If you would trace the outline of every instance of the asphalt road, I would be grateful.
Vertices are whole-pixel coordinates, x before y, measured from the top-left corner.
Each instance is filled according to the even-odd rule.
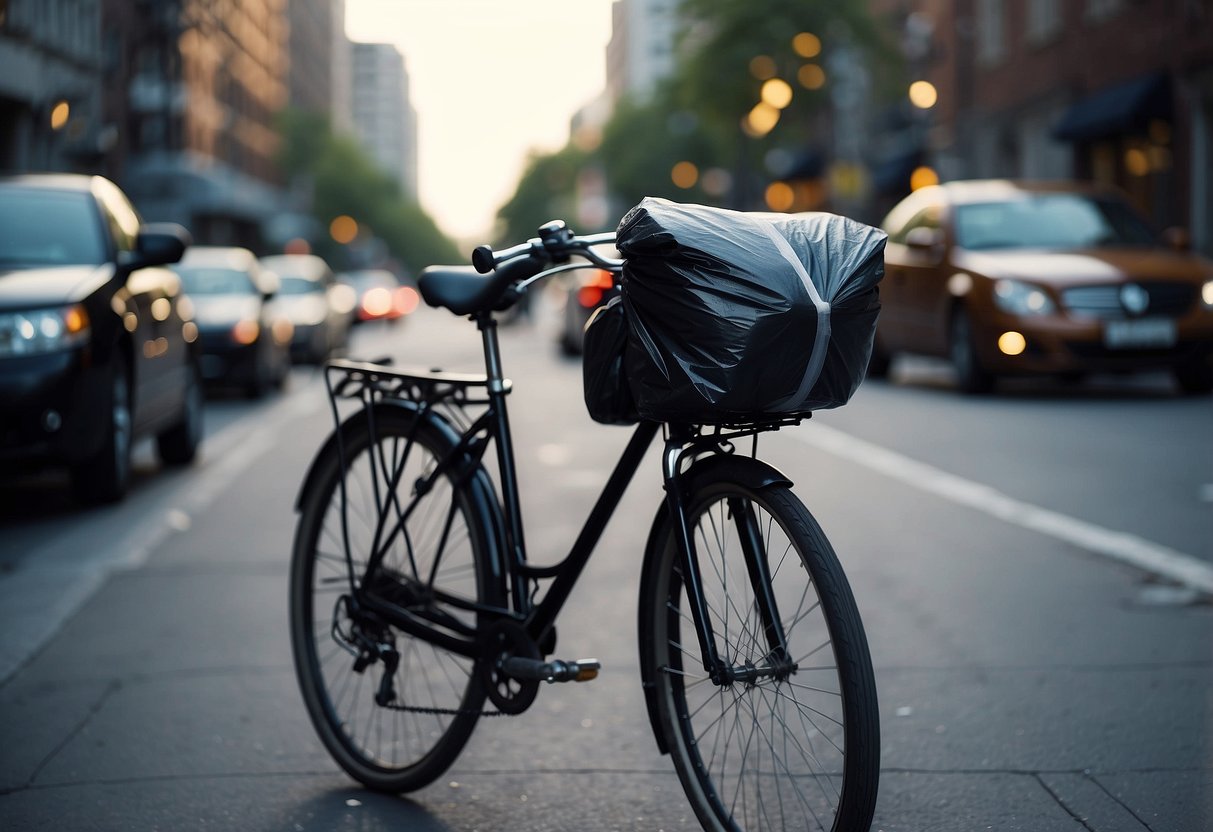
[[[958,397],[945,367],[903,361],[891,382],[866,384],[850,405],[762,440],[761,455],[784,470],[832,539],[852,582],[873,650],[882,715],[882,775],[875,830],[1206,830],[1213,827],[1213,610],[1207,585],[1213,553],[1213,398],[1178,398],[1165,377],[1097,378],[1078,386],[1021,382],[986,400]],[[364,792],[338,771],[315,738],[294,684],[286,626],[286,584],[296,487],[330,420],[316,373],[298,368],[287,392],[256,403],[223,396],[208,403],[208,436],[200,462],[184,472],[161,471],[143,446],[135,490],[121,506],[80,512],[65,499],[62,479],[51,475],[0,486],[0,829],[244,829],[577,830],[697,828],[669,761],[658,754],[647,725],[636,671],[635,598],[644,537],[660,494],[656,459],[646,461],[563,615],[559,655],[601,658],[605,670],[594,683],[546,687],[530,712],[517,718],[484,720],[446,778],[414,795],[396,798]],[[580,401],[580,365],[558,357],[549,317],[503,330],[531,558],[552,563],[568,548],[629,431],[591,424]],[[354,350],[368,357],[391,353],[403,364],[479,370],[478,335],[468,323],[425,312],[401,328],[360,332]]]

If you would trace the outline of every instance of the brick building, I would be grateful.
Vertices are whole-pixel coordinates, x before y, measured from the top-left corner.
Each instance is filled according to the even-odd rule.
[[[873,10],[898,26],[915,30],[907,39],[920,41],[906,53],[909,74],[931,81],[939,92],[938,104],[922,115],[922,156],[944,179],[998,177],[1084,179],[1120,186],[1157,227],[1188,226],[1195,246],[1213,252],[1213,1],[1204,0],[872,0]]]

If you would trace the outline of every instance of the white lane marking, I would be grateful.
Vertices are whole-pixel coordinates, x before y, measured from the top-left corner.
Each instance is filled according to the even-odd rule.
[[[814,424],[806,430],[791,432],[793,436],[805,443],[854,462],[912,486],[1019,526],[1045,534],[1100,555],[1117,560],[1200,591],[1213,594],[1213,566],[1198,558],[1128,533],[1120,532],[1015,499],[989,486],[960,477],[824,425]]]

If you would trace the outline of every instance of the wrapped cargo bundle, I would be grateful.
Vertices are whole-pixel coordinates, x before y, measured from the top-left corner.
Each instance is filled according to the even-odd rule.
[[[625,258],[620,308],[598,314],[587,330],[585,378],[587,404],[594,418],[611,424],[644,419],[701,424],[743,424],[792,416],[846,404],[864,377],[871,351],[879,307],[877,285],[883,276],[884,232],[853,220],[828,213],[785,214],[748,213],[646,198],[619,222],[616,246]],[[605,323],[613,337],[597,338],[592,329]],[[606,383],[627,385],[627,390],[603,390]],[[625,319],[627,338],[618,337]]]

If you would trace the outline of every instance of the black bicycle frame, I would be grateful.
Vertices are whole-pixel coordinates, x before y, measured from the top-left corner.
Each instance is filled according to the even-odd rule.
[[[533,566],[527,561],[520,494],[506,403],[509,387],[503,375],[496,321],[486,312],[473,317],[482,336],[486,367],[487,409],[464,431],[458,444],[426,478],[432,482],[470,455],[477,465],[489,440],[495,440],[504,517],[504,539],[511,603],[509,609],[488,608],[438,593],[435,599],[466,609],[516,617],[535,641],[541,644],[552,628],[662,423],[640,421],[566,557],[553,566]],[[683,579],[706,670],[718,685],[754,674],[754,669],[730,668],[720,659],[711,629],[698,560],[687,517],[688,495],[681,469],[686,458],[705,450],[689,429],[671,428],[665,443],[662,468],[668,509],[679,548]],[[458,654],[476,658],[480,649],[473,629],[437,614],[427,616],[360,592],[360,601],[404,630]],[[750,577],[755,587],[769,587],[769,569],[749,501],[730,500],[730,510],[737,525]],[[755,594],[773,660],[787,662],[785,637],[770,589],[759,589]],[[394,534],[404,533],[404,524],[422,494],[403,509],[393,495],[389,502],[396,507],[395,523],[385,530],[385,518],[380,516],[375,535],[376,549],[367,566],[367,576],[376,570]],[[537,578],[553,578],[538,605],[532,605],[530,582]],[[386,487],[394,492],[399,473],[385,470]],[[382,511],[385,505],[375,494]]]

